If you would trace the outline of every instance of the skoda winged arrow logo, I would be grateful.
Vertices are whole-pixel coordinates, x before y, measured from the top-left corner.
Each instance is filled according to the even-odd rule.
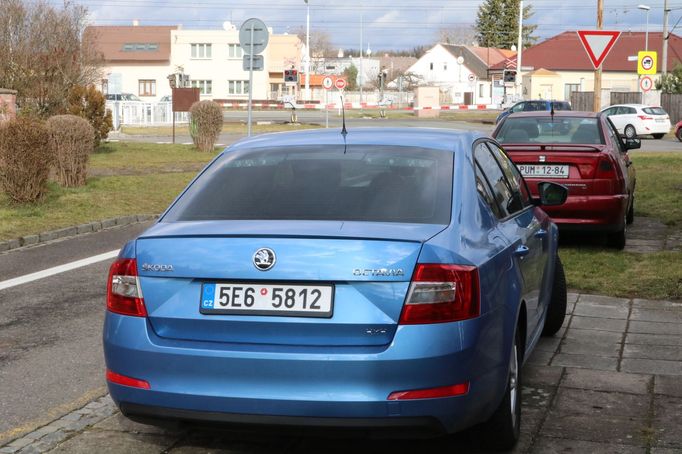
[[[254,253],[253,258],[253,262],[257,269],[262,271],[266,271],[273,267],[276,261],[276,256],[273,250],[269,248],[260,248]]]

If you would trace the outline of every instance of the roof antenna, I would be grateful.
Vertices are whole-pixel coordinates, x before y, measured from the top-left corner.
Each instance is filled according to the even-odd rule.
[[[344,141],[346,139],[345,138],[348,133],[346,128],[345,115],[345,105],[343,97],[343,95],[340,95],[342,111],[342,128],[341,133],[344,137]]]

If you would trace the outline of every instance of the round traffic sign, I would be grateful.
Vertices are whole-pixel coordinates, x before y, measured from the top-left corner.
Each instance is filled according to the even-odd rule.
[[[474,82],[476,78],[476,76],[472,73],[471,72],[468,76],[468,80],[471,82]]]
[[[650,56],[646,56],[642,58],[642,60],[641,65],[644,70],[651,70],[653,66],[654,62],[653,58]]]
[[[335,82],[335,86],[338,90],[342,90],[346,87],[347,83],[345,79],[341,78],[337,78]]]
[[[250,18],[241,25],[239,32],[239,39],[241,48],[243,49],[245,54],[257,55],[263,52],[267,46],[269,39],[269,32],[266,25],[262,20],[255,18]]]
[[[653,86],[653,82],[651,78],[647,76],[645,76],[640,79],[640,86],[642,90],[646,92],[647,91],[651,90]]]
[[[333,79],[330,77],[325,77],[323,80],[323,87],[328,90],[332,88],[334,84]]]

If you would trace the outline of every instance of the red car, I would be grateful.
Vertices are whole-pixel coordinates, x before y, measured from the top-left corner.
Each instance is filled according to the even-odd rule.
[[[674,133],[678,140],[682,142],[682,121],[681,121],[676,124],[674,129]]]
[[[606,232],[609,244],[619,249],[625,246],[627,225],[633,222],[635,181],[635,170],[627,153],[629,149],[641,148],[641,140],[622,138],[606,115],[599,113],[571,111],[529,112],[513,114],[504,119],[496,128],[493,135],[502,145],[509,156],[524,176],[533,195],[538,196],[538,182],[551,181],[562,184],[569,189],[568,199],[562,206],[547,207],[546,211],[563,230],[591,231]]]

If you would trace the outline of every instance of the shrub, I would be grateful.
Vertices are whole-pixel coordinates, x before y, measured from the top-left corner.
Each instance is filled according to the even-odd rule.
[[[220,105],[212,101],[205,100],[193,104],[190,109],[191,119],[190,131],[195,145],[200,151],[212,151],[222,129],[223,121],[223,113]]]
[[[0,125],[0,186],[10,199],[15,202],[22,203],[36,201],[44,195],[52,161],[52,155],[49,145],[49,136],[46,126],[39,120],[29,117],[20,117]]]
[[[54,161],[57,182],[64,187],[75,187],[85,185],[86,181],[88,158],[94,147],[94,139],[95,135],[93,127],[83,118],[73,115],[60,115],[49,118],[46,124],[50,138],[50,146],[54,156]]]
[[[68,104],[67,113],[85,118],[91,124],[94,129],[94,136],[95,146],[99,146],[102,139],[106,139],[109,131],[113,128],[112,113],[105,106],[106,101],[104,95],[93,86],[84,87],[80,85],[76,85],[71,88],[68,97]]]

